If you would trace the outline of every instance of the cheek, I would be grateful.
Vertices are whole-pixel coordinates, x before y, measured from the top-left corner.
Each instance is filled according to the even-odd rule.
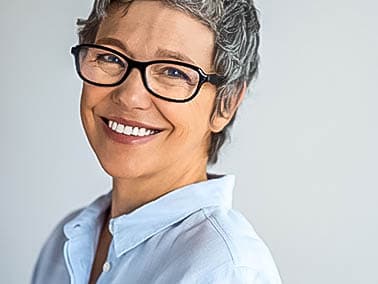
[[[82,118],[86,117],[92,113],[93,113],[94,108],[100,106],[100,103],[108,97],[109,92],[103,88],[98,87],[89,85],[85,83],[84,82],[82,89],[80,107]]]
[[[164,109],[160,108],[162,114],[165,116],[166,120],[170,122],[174,130],[175,136],[186,141],[193,141],[193,139],[202,139],[208,136],[210,132],[210,119],[212,111],[212,107],[213,103],[209,100],[194,100],[188,103],[178,104],[165,104]]]
[[[82,119],[84,118],[87,111],[88,110],[94,105],[91,101],[91,97],[90,95],[89,88],[85,86],[85,83],[82,88],[81,99],[80,103],[80,107]]]
[[[94,86],[86,85],[88,84],[83,84],[80,103],[80,114],[82,123],[87,136],[90,136],[94,131],[94,109],[100,105],[101,100],[106,96],[103,91],[99,88]]]
[[[91,111],[93,104],[91,101],[91,96],[89,96],[89,93],[87,89],[83,86],[81,97],[80,106],[80,111],[82,123],[86,131],[88,131],[90,116]]]
[[[90,109],[94,107],[97,103],[97,102],[101,100],[101,97],[105,96],[100,93],[102,93],[100,88],[93,86],[87,85],[89,84],[84,83],[82,88],[81,101],[81,108],[84,109]]]
[[[86,131],[87,122],[87,118],[89,106],[88,95],[86,91],[85,93],[84,87],[83,87],[81,95],[80,104],[80,112],[82,123]]]

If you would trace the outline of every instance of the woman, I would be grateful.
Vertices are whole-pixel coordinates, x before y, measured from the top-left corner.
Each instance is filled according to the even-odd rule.
[[[232,176],[218,176],[206,174],[207,164],[216,162],[218,152],[225,139],[227,127],[232,123],[235,113],[257,69],[258,55],[259,26],[252,0],[223,1],[207,0],[123,1],[97,0],[88,19],[79,21],[80,44],[72,49],[78,73],[83,80],[81,103],[81,118],[87,137],[103,168],[113,179],[113,189],[87,207],[68,216],[57,226],[42,250],[33,275],[32,283],[280,283],[279,275],[267,248],[244,218],[230,207],[234,180]]]

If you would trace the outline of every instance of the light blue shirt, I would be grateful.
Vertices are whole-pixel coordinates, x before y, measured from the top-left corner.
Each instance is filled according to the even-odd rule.
[[[228,284],[248,283],[255,284],[280,284],[281,280],[269,250],[244,217],[238,212],[231,209],[234,176],[223,176],[180,188],[164,195],[127,214],[111,219],[109,225],[109,229],[113,237],[109,249],[107,259],[97,283],[126,284],[195,284],[213,283]],[[42,249],[32,279],[32,284],[88,284],[97,246],[97,242],[106,211],[111,203],[111,192],[100,197],[87,207],[68,216],[56,227]]]

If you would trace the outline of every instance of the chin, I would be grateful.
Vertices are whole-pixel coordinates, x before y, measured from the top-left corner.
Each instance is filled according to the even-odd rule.
[[[143,163],[132,161],[117,161],[111,160],[111,161],[104,159],[98,159],[104,171],[109,175],[114,178],[119,178],[132,179],[139,178],[150,175],[146,169],[152,168]]]

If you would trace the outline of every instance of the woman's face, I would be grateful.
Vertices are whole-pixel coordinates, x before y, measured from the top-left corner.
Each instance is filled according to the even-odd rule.
[[[82,121],[90,143],[104,169],[113,177],[136,178],[147,178],[157,174],[183,173],[200,165],[206,166],[209,139],[212,128],[210,121],[216,90],[212,84],[205,83],[196,97],[188,103],[179,103],[169,102],[152,96],[144,87],[140,73],[137,69],[133,69],[126,80],[121,85],[114,87],[99,87],[84,83],[82,92],[81,109]],[[207,73],[212,73],[212,63],[214,44],[214,35],[209,29],[198,21],[180,12],[164,6],[158,1],[136,1],[130,5],[126,16],[122,8],[112,12],[103,21],[99,29],[95,43],[110,47],[123,53],[134,60],[147,61],[159,59],[167,59],[187,62],[200,67]],[[143,136],[123,136],[109,129],[102,117],[133,126],[145,126],[147,134],[148,128],[161,130],[158,134]]]

